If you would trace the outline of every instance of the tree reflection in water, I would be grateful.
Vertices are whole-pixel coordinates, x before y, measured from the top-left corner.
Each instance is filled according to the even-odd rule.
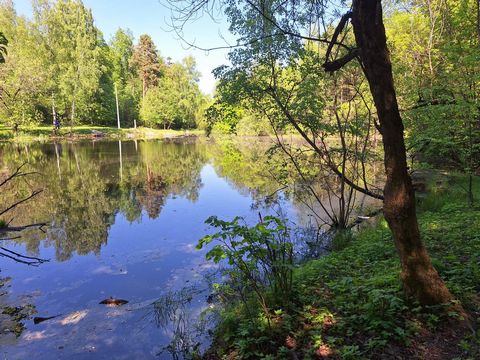
[[[70,286],[71,280],[59,272],[55,283],[47,271],[42,279],[54,290],[64,289],[80,308],[97,297],[100,291],[123,293],[129,291],[129,301],[136,297],[141,304],[152,303],[148,309],[149,325],[153,321],[164,333],[140,337],[149,345],[150,338],[157,341],[152,351],[158,352],[157,344],[168,344],[163,351],[164,356],[179,358],[190,358],[199,348],[204,331],[213,314],[205,303],[205,294],[196,286],[169,292],[153,303],[142,300],[155,298],[162,291],[168,291],[168,286],[186,279],[171,277],[171,270],[185,267],[185,261],[201,254],[193,254],[196,240],[202,233],[202,222],[216,210],[235,214],[242,211],[255,217],[257,212],[273,212],[275,207],[286,207],[289,219],[308,219],[292,226],[306,227],[305,234],[298,234],[298,242],[306,243],[305,239],[319,238],[315,248],[304,248],[315,256],[319,253],[318,246],[324,245],[318,235],[318,224],[309,213],[309,208],[300,204],[295,190],[299,188],[298,179],[285,177],[284,160],[265,154],[272,144],[259,142],[251,145],[225,141],[214,142],[200,139],[194,143],[169,143],[154,141],[115,141],[32,144],[28,145],[0,144],[0,176],[28,160],[28,170],[41,172],[25,181],[20,179],[8,191],[0,193],[0,203],[9,203],[14,197],[31,193],[31,189],[44,188],[44,192],[30,202],[14,209],[12,216],[17,224],[45,222],[49,224],[47,233],[29,231],[18,241],[31,254],[50,252],[46,247],[54,248],[56,260],[51,262],[52,266],[65,269],[79,285]],[[111,242],[113,252],[105,249],[112,226],[116,221],[119,232],[133,222],[142,223],[147,231],[141,234],[136,226],[129,227],[128,235],[132,242]],[[88,258],[78,267],[57,263],[91,253],[101,256]],[[65,294],[58,292],[47,295],[53,298],[48,303],[62,308]],[[96,268],[117,268],[125,270],[126,262],[132,270],[97,274]],[[203,184],[202,177],[205,182],[205,196],[196,208],[190,205],[198,201]],[[119,352],[129,345],[145,348],[139,343],[118,345]],[[183,206],[190,209],[190,213],[173,213]],[[192,250],[188,253],[178,250],[179,245]],[[165,215],[154,225],[150,220]],[[46,342],[31,346],[41,348]],[[175,206],[165,210],[167,203]],[[117,249],[124,258],[119,259]]]
[[[191,286],[185,287],[178,291],[172,291],[168,292],[151,304],[145,318],[149,318],[171,338],[170,343],[164,347],[158,355],[168,353],[174,359],[189,359],[199,354],[202,341],[206,336],[208,328],[212,327],[214,314],[209,311],[209,306],[205,309],[196,309],[194,303],[198,302],[200,296],[208,294],[210,290],[206,288],[201,289],[197,286]]]
[[[199,140],[193,143],[160,142],[156,141],[112,141],[21,145],[13,144],[0,144],[0,171],[4,173],[24,162],[28,162],[29,170],[42,173],[11,185],[14,190],[0,193],[0,202],[9,203],[11,197],[31,192],[33,188],[41,188],[46,190],[29,203],[18,207],[12,215],[17,223],[31,223],[46,222],[51,225],[47,234],[31,234],[22,238],[29,252],[36,255],[41,242],[55,247],[57,260],[66,261],[75,253],[82,255],[90,253],[98,254],[107,241],[109,231],[119,213],[129,222],[141,221],[144,214],[151,219],[157,219],[169,197],[181,197],[191,202],[197,202],[202,185],[201,170],[209,161],[217,173],[239,192],[251,197],[255,208],[270,207],[276,203],[293,202],[299,219],[311,219],[314,205],[309,205],[308,192],[304,191],[298,178],[285,176],[285,159],[268,152],[272,142],[245,144],[229,140],[222,140],[215,143]],[[313,184],[318,194],[322,194],[322,184]],[[317,226],[322,221],[316,214]]]
[[[134,142],[125,142],[119,145],[115,142],[93,143],[43,144],[28,145],[24,148],[7,144],[0,147],[0,167],[3,173],[28,160],[30,169],[41,173],[25,181],[21,179],[12,184],[10,191],[0,192],[0,202],[8,202],[12,196],[29,192],[33,188],[44,188],[45,192],[27,204],[20,206],[12,212],[13,222],[24,223],[46,222],[50,225],[46,234],[30,234],[19,240],[25,243],[29,253],[38,254],[40,243],[55,247],[57,261],[64,261],[70,259],[73,253],[84,255],[92,252],[98,254],[102,246],[106,244],[110,227],[114,224],[117,214],[122,214],[129,222],[140,221],[143,210],[152,220],[159,216],[162,208],[169,196],[182,196],[193,202],[197,199],[201,184],[200,172],[206,161],[201,146],[152,142],[140,142],[136,152]]]

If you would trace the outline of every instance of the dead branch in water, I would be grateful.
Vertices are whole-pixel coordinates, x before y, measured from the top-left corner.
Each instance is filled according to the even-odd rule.
[[[36,227],[43,232],[45,232],[43,228],[44,227],[48,224],[44,223],[34,223],[36,224],[32,224],[21,226],[9,226],[2,228],[0,228],[0,234],[4,233],[13,232],[19,232],[25,230],[29,228]],[[7,240],[5,239],[0,239],[1,240]]]
[[[50,261],[47,259],[43,259],[35,257],[26,256],[13,251],[3,247],[0,247],[0,256],[6,257],[11,259],[17,262],[25,264],[32,266],[38,266],[41,264]]]
[[[13,261],[31,266],[37,266],[50,260],[46,259],[41,259],[41,258],[23,255],[4,247],[0,247],[0,256],[15,260]],[[0,228],[0,234],[3,234],[13,232],[20,232],[29,228],[35,227],[44,232],[43,228],[47,223],[38,223],[21,226],[10,226],[13,217],[6,225]],[[25,172],[21,170],[27,163],[23,163],[10,175],[0,182],[0,188],[16,178],[27,176],[32,174],[36,174],[39,172]],[[41,190],[33,190],[29,196],[17,201],[11,205],[0,211],[0,216],[7,213],[21,204],[26,202],[42,192],[44,190],[40,189]],[[0,238],[0,240],[12,240],[21,238],[21,236],[14,236],[16,237],[4,238]]]

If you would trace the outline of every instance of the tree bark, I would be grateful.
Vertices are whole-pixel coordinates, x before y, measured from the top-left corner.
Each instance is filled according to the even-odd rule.
[[[406,151],[403,134],[404,129],[397,102],[389,53],[387,48],[385,30],[382,17],[382,8],[380,0],[353,0],[352,23],[357,44],[360,50],[360,59],[376,106],[384,148],[384,162],[386,174],[386,181],[384,189],[384,215],[392,231],[395,244],[401,263],[401,275],[406,295],[418,300],[422,305],[430,305],[450,302],[453,297],[431,262],[430,258],[421,240],[416,214],[414,190],[407,169]]]
[[[480,44],[480,0],[477,0],[477,26],[478,38]]]

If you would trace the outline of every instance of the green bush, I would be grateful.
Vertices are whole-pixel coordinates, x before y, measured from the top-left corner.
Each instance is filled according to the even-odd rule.
[[[405,299],[400,278],[400,265],[392,237],[385,220],[380,220],[375,227],[365,228],[356,234],[346,233],[338,234],[334,240],[335,251],[319,259],[310,261],[294,269],[291,303],[272,315],[270,328],[265,322],[261,307],[230,303],[223,313],[223,319],[218,334],[228,334],[224,344],[217,349],[223,355],[236,350],[240,358],[262,358],[289,359],[293,351],[298,358],[311,359],[317,358],[319,351],[344,359],[369,359],[390,358],[392,352],[399,347],[406,348],[425,339],[419,335],[435,331],[443,326],[445,320],[457,315],[448,313],[445,306],[422,307]],[[438,189],[436,193],[428,196],[444,197],[422,207],[419,213],[419,224],[423,239],[435,266],[453,294],[473,316],[473,321],[478,321],[475,317],[480,311],[480,212],[470,207],[464,197],[463,178],[454,177],[448,182],[449,186]],[[457,346],[466,358],[476,358],[480,353],[480,342],[478,336],[468,336],[451,347]],[[285,347],[287,339],[294,339],[295,348]],[[477,186],[475,196],[479,195]]]
[[[230,280],[240,284],[239,289],[246,289],[254,294],[266,317],[270,322],[271,309],[288,306],[291,302],[292,290],[293,255],[293,245],[289,240],[289,230],[281,220],[275,217],[267,216],[256,225],[252,227],[247,226],[242,218],[237,217],[230,222],[221,220],[216,217],[211,217],[205,222],[214,228],[219,228],[220,232],[206,236],[199,241],[197,248],[200,249],[214,241],[217,243],[206,253],[206,258],[217,263],[223,260],[228,260]],[[242,298],[246,298],[245,294],[241,294]]]

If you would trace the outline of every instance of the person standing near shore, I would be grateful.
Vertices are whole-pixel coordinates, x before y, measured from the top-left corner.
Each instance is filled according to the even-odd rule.
[[[60,122],[57,115],[55,111],[53,113],[53,131],[55,135],[58,135],[59,133],[60,126]]]

